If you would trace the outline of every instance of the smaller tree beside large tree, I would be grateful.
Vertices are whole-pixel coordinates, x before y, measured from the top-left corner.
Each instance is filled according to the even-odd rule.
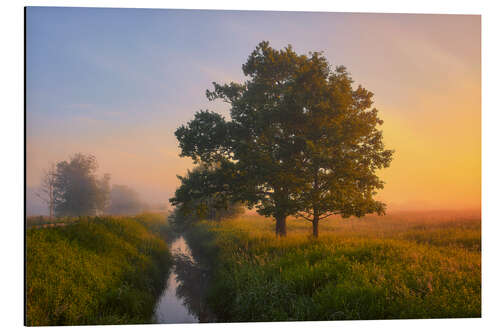
[[[383,188],[384,183],[376,174],[377,170],[388,167],[392,159],[393,151],[386,149],[382,140],[382,131],[377,128],[384,123],[378,116],[378,110],[372,107],[372,93],[360,86],[354,88],[352,79],[343,66],[338,67],[332,71],[328,70],[328,64],[322,56],[317,55],[311,59],[310,66],[302,72],[298,79],[301,83],[293,93],[299,105],[302,109],[300,121],[300,132],[296,135],[303,144],[299,172],[305,180],[302,190],[297,193],[297,200],[302,208],[295,214],[313,223],[313,237],[318,237],[319,229],[319,221],[333,215],[345,217],[355,216],[359,217],[371,213],[384,214],[386,205],[375,199],[376,191]]]

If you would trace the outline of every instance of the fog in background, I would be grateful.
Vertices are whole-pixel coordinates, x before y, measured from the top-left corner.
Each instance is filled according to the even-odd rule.
[[[391,167],[380,173],[386,185],[378,198],[388,203],[388,209],[479,209],[481,204],[481,106],[480,17],[464,15],[433,15],[209,11],[32,7],[27,9],[26,110],[27,215],[37,214],[48,211],[34,195],[44,169],[52,162],[67,160],[75,153],[93,154],[99,163],[98,174],[111,173],[111,184],[124,184],[135,190],[143,202],[152,205],[167,202],[179,184],[176,174],[183,175],[193,165],[189,158],[180,158],[174,130],[190,120],[198,109],[209,109],[228,115],[227,104],[207,102],[205,91],[213,82],[244,81],[241,66],[258,43],[267,39],[275,49],[291,44],[298,53],[322,50],[332,65],[345,65],[355,81],[374,92],[375,106],[379,109],[386,146],[396,151]]]

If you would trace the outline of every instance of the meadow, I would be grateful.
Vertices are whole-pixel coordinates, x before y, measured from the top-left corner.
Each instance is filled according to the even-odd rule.
[[[386,216],[370,216],[360,219],[330,219],[320,224],[319,239],[311,238],[311,225],[301,220],[291,219],[287,221],[289,235],[285,238],[275,238],[272,220],[257,216],[247,216],[219,223],[206,221],[199,222],[187,231],[186,237],[195,255],[204,255],[212,266],[212,282],[206,301],[220,322],[383,319],[481,317],[481,220],[478,214],[456,216],[448,213],[396,213]]]
[[[163,288],[165,277],[171,265],[171,257],[166,244],[163,238],[168,231],[165,214],[144,214],[136,217],[86,217],[67,219],[57,219],[52,223],[71,222],[65,226],[40,229],[28,228],[26,236],[26,325],[31,326],[57,325],[116,324],[150,323],[156,299]],[[27,222],[30,227],[39,224],[39,217]]]

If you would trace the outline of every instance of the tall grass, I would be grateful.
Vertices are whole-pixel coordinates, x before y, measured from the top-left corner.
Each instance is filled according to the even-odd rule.
[[[162,216],[141,216],[134,218],[101,217],[89,218],[84,217],[76,219],[73,224],[62,227],[46,229],[28,229],[26,240],[26,304],[27,326],[51,325],[112,324],[145,323],[149,322],[154,308],[156,297],[162,290],[165,276],[169,269],[171,260],[166,244],[159,236],[160,225],[166,221]],[[153,231],[149,227],[154,226]]]
[[[320,238],[316,240],[309,237],[311,225],[295,219],[288,222],[288,236],[284,239],[276,239],[271,221],[253,215],[221,223],[199,222],[189,233],[188,242],[202,248],[199,252],[210,253],[214,267],[214,276],[208,302],[219,321],[345,320],[356,319],[479,317],[481,313],[481,272],[480,219],[431,218],[414,215],[396,216],[381,218],[370,217],[362,220],[343,220],[333,219],[320,225]]]

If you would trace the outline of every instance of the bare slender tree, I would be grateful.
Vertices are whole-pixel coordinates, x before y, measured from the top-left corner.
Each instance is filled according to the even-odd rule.
[[[48,169],[43,171],[42,179],[41,180],[41,184],[38,190],[35,194],[39,198],[48,206],[50,219],[54,218],[54,208],[55,204],[54,197],[54,187],[56,176],[56,168],[54,163],[51,163]]]

